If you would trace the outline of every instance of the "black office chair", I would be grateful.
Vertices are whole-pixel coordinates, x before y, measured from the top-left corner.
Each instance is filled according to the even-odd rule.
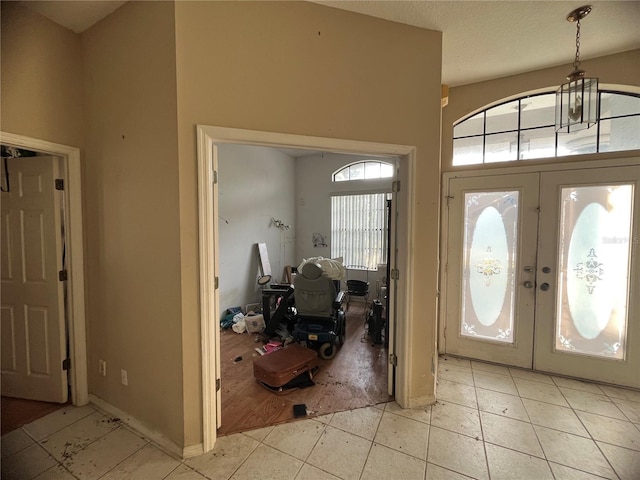
[[[304,265],[294,280],[294,297],[296,313],[296,321],[293,333],[294,339],[312,348],[317,349],[321,358],[332,359],[337,353],[336,340],[339,345],[344,344],[346,329],[345,317],[342,307],[344,292],[336,292],[334,282],[323,274],[322,267],[318,263],[309,262]]]
[[[364,281],[360,280],[346,280],[347,287],[346,296],[347,294],[346,307],[348,311],[349,305],[351,301],[352,297],[361,298],[364,302],[366,311],[368,309],[369,301],[369,282]]]

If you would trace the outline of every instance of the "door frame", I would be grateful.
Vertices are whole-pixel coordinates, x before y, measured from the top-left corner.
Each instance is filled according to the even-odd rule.
[[[440,261],[442,266],[439,280],[441,287],[440,303],[441,307],[438,316],[438,354],[444,354],[446,349],[445,324],[447,315],[447,288],[446,290],[448,257],[447,247],[449,238],[449,214],[447,204],[447,198],[449,194],[448,184],[451,179],[512,174],[531,173],[538,173],[558,171],[579,170],[597,168],[603,168],[615,166],[634,166],[640,164],[640,155],[623,155],[604,160],[583,160],[574,161],[570,158],[560,163],[558,159],[554,159],[555,163],[542,163],[495,168],[466,170],[442,173],[441,222],[441,243],[440,247],[441,255]]]
[[[76,406],[86,405],[89,401],[87,370],[84,261],[82,195],[81,159],[79,148],[54,143],[11,133],[0,132],[0,142],[6,145],[30,150],[61,157],[65,182],[63,201],[65,212],[64,216],[66,251],[68,262],[67,301],[65,306],[67,321],[71,366],[69,377],[72,404]]]
[[[399,234],[398,251],[399,286],[395,306],[397,317],[395,340],[397,363],[395,381],[396,399],[400,405],[407,404],[410,379],[409,356],[410,326],[406,319],[412,299],[412,288],[410,282],[412,277],[413,253],[411,242],[413,235],[413,217],[416,147],[412,146],[369,142],[229,128],[204,125],[196,125],[197,139],[199,235],[200,320],[201,332],[203,432],[203,453],[210,451],[215,444],[220,412],[219,398],[216,385],[220,369],[218,341],[218,320],[215,315],[219,308],[215,283],[218,267],[218,251],[216,226],[217,212],[217,188],[214,183],[214,167],[217,163],[217,144],[239,144],[280,148],[294,148],[382,156],[394,156],[399,158],[401,177],[407,181],[403,182],[398,201],[398,209],[406,214],[401,216],[398,227]]]

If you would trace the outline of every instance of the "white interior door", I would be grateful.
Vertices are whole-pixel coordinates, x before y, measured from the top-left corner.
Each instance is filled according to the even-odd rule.
[[[66,347],[63,293],[63,282],[59,281],[58,273],[62,268],[61,192],[55,189],[55,180],[59,163],[52,157],[26,157],[8,160],[7,165],[11,191],[2,193],[2,212],[1,271],[2,291],[1,322],[2,352],[1,356],[2,394],[8,396],[45,401],[65,403],[68,395],[67,376],[62,364],[66,356]]]
[[[534,369],[640,388],[640,270],[638,264],[638,230],[640,211],[640,166],[635,166],[546,173],[542,174],[540,223],[544,226],[539,236],[536,302],[536,329]]]
[[[447,196],[449,216],[447,256],[447,298],[445,324],[446,352],[494,362],[531,368],[532,360],[535,288],[533,288],[538,214],[537,209],[538,203],[539,175],[535,174],[504,175],[450,179]]]
[[[640,270],[638,263],[638,229],[640,213],[640,165],[536,173],[450,178],[448,184],[448,228],[446,278],[447,297],[444,320],[446,353],[620,385],[640,387]]]

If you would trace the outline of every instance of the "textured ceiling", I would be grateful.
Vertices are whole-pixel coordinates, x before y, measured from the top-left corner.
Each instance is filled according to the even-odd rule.
[[[593,10],[581,23],[581,58],[586,59],[629,50],[640,47],[640,2],[635,1],[440,1],[345,1],[333,0],[314,2],[424,28],[443,32],[443,55],[442,82],[452,86],[469,83],[525,72],[566,63],[569,74],[575,53],[576,25],[565,20],[568,13],[586,3],[593,5]]]
[[[566,64],[569,73],[575,52],[575,24],[566,21],[567,14],[575,8],[584,5],[584,1],[445,1],[423,0],[419,1],[387,0],[367,1],[317,0],[316,3],[424,28],[443,32],[443,50],[442,83],[454,86],[530,71],[551,66]],[[581,58],[586,59],[640,48],[640,1],[592,1],[593,11],[582,21]],[[80,33],[122,5],[124,1],[30,1],[22,3],[75,32]]]

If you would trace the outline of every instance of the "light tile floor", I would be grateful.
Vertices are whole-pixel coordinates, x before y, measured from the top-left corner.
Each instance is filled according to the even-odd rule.
[[[308,419],[219,438],[213,452],[182,461],[166,453],[118,421],[102,414],[91,406],[65,408],[2,437],[2,480],[133,479],[137,480],[268,479],[327,480],[331,479],[394,480],[455,480],[468,479],[509,480],[640,479],[640,391],[605,386],[499,366],[446,357],[440,359],[437,403],[430,407],[405,410],[400,408],[395,402]]]

